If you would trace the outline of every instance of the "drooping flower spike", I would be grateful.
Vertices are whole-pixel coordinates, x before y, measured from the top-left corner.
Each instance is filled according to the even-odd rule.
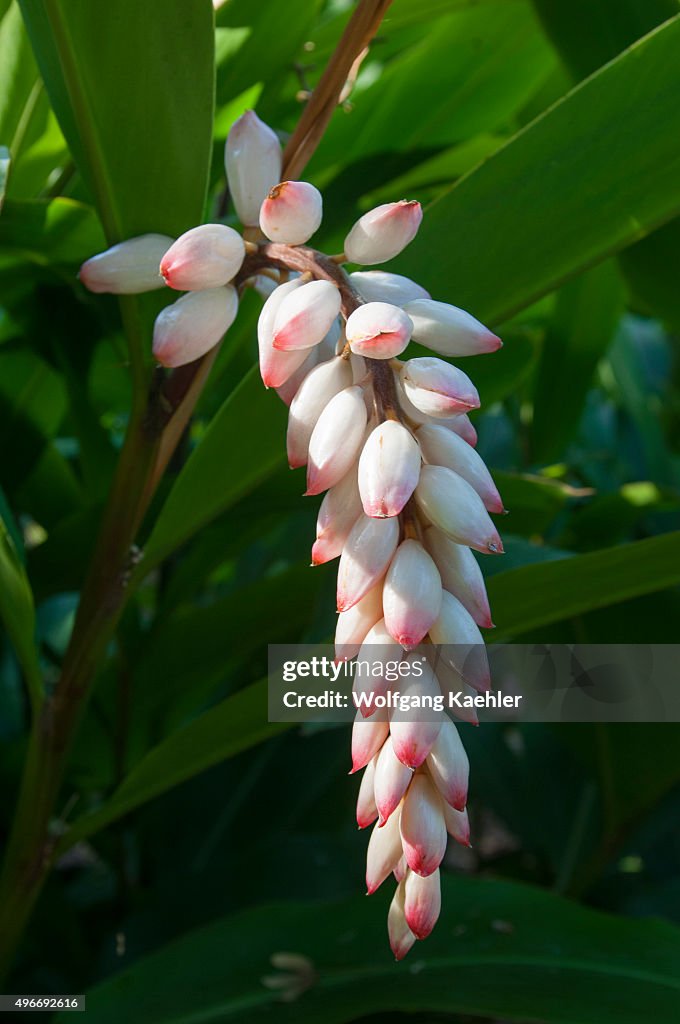
[[[264,386],[274,388],[290,408],[286,444],[291,468],[306,467],[307,495],[326,493],[320,505],[311,561],[316,566],[338,557],[336,658],[357,660],[353,691],[357,714],[352,733],[351,772],[363,771],[357,804],[357,825],[372,829],[367,854],[366,890],[371,894],[393,874],[398,884],[388,914],[388,939],[397,960],[431,932],[441,911],[440,870],[448,837],[469,846],[470,828],[466,809],[469,765],[456,725],[443,713],[415,712],[409,698],[441,699],[452,687],[472,693],[489,688],[489,669],[480,629],[493,626],[481,569],[472,549],[485,554],[503,553],[502,541],[489,514],[504,512],[502,500],[486,466],[475,449],[477,434],[467,414],[480,406],[476,387],[460,367],[434,356],[398,360],[412,340],[445,358],[490,353],[501,347],[500,339],[466,311],[434,299],[416,281],[385,270],[342,270],[343,261],[369,268],[394,258],[414,239],[423,217],[419,203],[405,200],[380,206],[363,215],[346,234],[343,255],[330,258],[305,246],[321,225],[323,199],[313,184],[282,180],[282,152],[277,135],[250,110],[233,124],[224,151],[229,192],[246,237],[224,224],[204,224],[175,239],[152,234],[124,242],[85,262],[79,277],[92,292],[134,293],[166,287],[185,292],[157,316],[152,353],[167,368],[197,360],[220,342],[236,316],[241,289],[250,285],[265,298],[258,322],[259,366]],[[388,703],[396,688],[402,697],[384,718],[377,702]],[[475,724],[474,709],[458,716]]]

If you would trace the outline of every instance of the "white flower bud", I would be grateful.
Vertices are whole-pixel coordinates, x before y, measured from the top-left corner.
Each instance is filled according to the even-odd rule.
[[[418,444],[409,430],[400,423],[390,420],[379,424],[370,434],[362,450],[359,462],[359,488],[365,514],[374,517],[386,517],[398,515],[415,490],[420,474],[421,456]]]
[[[443,858],[446,848],[447,837],[442,800],[426,773],[418,773],[413,779],[405,798],[400,820],[402,844],[405,858],[412,871],[421,876],[429,876],[438,868]]]
[[[321,346],[317,346],[307,350],[301,350],[307,353],[307,357],[298,369],[290,376],[286,382],[276,389],[277,394],[286,405],[290,406],[306,376],[320,362],[321,356]]]
[[[293,245],[302,245],[317,231],[322,219],[322,196],[314,186],[304,181],[285,181],[274,186],[263,201],[259,218],[260,228],[270,241]]]
[[[383,604],[385,623],[390,634],[404,647],[413,648],[422,641],[439,613],[442,597],[442,588],[440,575],[433,560],[418,541],[406,538],[400,545],[391,563],[386,576],[383,593]]]
[[[437,527],[459,544],[464,544],[485,553],[503,553],[502,541],[479,496],[469,483],[456,473],[444,467],[425,465],[421,470],[419,482],[415,492],[416,503],[433,525]]]
[[[164,282],[159,269],[160,262],[174,240],[167,236],[159,234],[147,234],[120,243],[82,263],[79,273],[79,278],[87,289],[94,293],[137,294],[164,287]]]
[[[407,925],[405,914],[405,887],[404,882],[400,881],[388,910],[388,934],[391,949],[397,961],[401,961],[405,957],[416,941],[416,937]]]
[[[390,731],[395,754],[403,764],[415,769],[425,761],[439,733],[443,720],[443,714],[436,714],[432,709],[419,705],[418,701],[424,698],[422,705],[440,699],[442,695],[437,679],[428,663],[422,661],[421,655],[413,653],[406,656],[405,662],[420,669],[421,674],[417,674],[414,667],[401,680],[399,689],[405,703],[392,711],[390,719]]]
[[[189,230],[179,237],[164,255],[160,265],[160,271],[167,285],[174,289],[182,291],[200,290],[218,287],[231,281],[239,271],[245,257],[245,247],[241,235],[228,226],[219,224],[205,224]]]
[[[469,770],[469,762],[466,752],[454,723],[448,717],[444,722],[426,763],[431,778],[446,803],[461,812],[465,809],[467,801]]]
[[[302,383],[290,407],[287,435],[287,451],[290,468],[297,468],[306,464],[309,444],[313,430],[321,414],[333,397],[352,383],[352,375],[348,360],[338,356],[313,368]]]
[[[350,469],[358,457],[367,421],[366,409],[361,388],[352,385],[335,395],[320,415],[312,431],[308,450],[307,495],[318,494],[339,482]]]
[[[400,812],[393,813],[383,826],[375,825],[370,838],[367,853],[367,868],[366,879],[367,891],[369,895],[375,892],[392,871],[402,856],[402,847],[399,826]]]
[[[358,271],[350,274],[349,279],[351,284],[365,302],[386,302],[401,306],[416,299],[430,299],[429,293],[421,286],[407,277],[398,274],[382,271]]]
[[[377,754],[366,766],[361,782],[357,801],[356,818],[359,829],[363,829],[369,826],[376,820],[378,813],[374,796],[374,779]]]
[[[240,221],[247,226],[258,226],[261,205],[268,193],[281,179],[282,151],[277,135],[251,111],[246,111],[232,126],[228,135],[225,148],[225,166],[230,194]]]
[[[432,464],[444,466],[456,472],[471,484],[480,496],[489,512],[500,514],[504,512],[503,502],[484,462],[475,450],[455,432],[437,424],[425,424],[419,428],[416,435],[426,461]]]
[[[408,398],[413,405],[425,415],[437,417],[447,417],[479,408],[479,397],[476,389],[465,373],[452,365],[434,357],[423,357],[410,360],[401,367],[401,383]]]
[[[467,546],[456,543],[435,527],[429,527],[424,533],[424,543],[439,570],[444,588],[458,598],[479,626],[487,628],[493,627],[487,594],[482,573],[474,554]]]
[[[357,656],[363,643],[374,627],[382,617],[382,583],[380,582],[369,590],[358,602],[346,611],[340,613],[337,618],[335,637],[335,656],[337,661],[347,661]],[[361,717],[369,717],[363,711]]]
[[[409,928],[418,939],[425,939],[432,931],[438,919],[441,909],[441,894],[439,869],[426,877],[422,877],[414,872],[409,872],[404,882],[404,907],[405,917]]]
[[[300,278],[293,279],[276,287],[264,304],[259,317],[257,331],[258,335],[259,363],[262,380],[266,387],[280,387],[298,370],[309,354],[308,350],[280,351],[274,348],[273,344],[275,320],[280,307],[287,296],[304,285]]]
[[[379,590],[380,596],[380,617],[365,635],[358,653],[353,686],[355,704],[362,715],[366,718],[376,711],[375,700],[376,696],[385,696],[392,683],[388,677],[390,673],[390,667],[401,660],[402,652],[401,647],[388,632],[383,618],[382,593],[383,587],[381,581],[369,594]],[[350,614],[350,611],[339,616]]]
[[[476,447],[478,440],[477,432],[468,415],[464,413],[445,420],[440,420],[441,424],[461,437],[468,444],[474,448]]]
[[[286,296],[277,313],[274,328],[273,347],[278,350],[286,351],[306,349],[320,343],[324,338],[340,312],[341,302],[340,292],[336,286],[328,281],[320,280],[306,283],[291,294]]]
[[[188,293],[161,311],[155,322],[153,336],[153,354],[157,361],[167,367],[177,367],[196,360],[217,345],[236,317],[238,306],[238,297],[235,288],[229,286]]]
[[[338,570],[337,587],[337,610],[342,612],[352,607],[383,577],[393,557],[399,538],[399,524],[396,517],[385,519],[373,519],[361,515],[350,532],[342,553]]]
[[[446,804],[444,806],[444,814],[447,831],[455,841],[464,846],[470,847],[470,827],[467,810],[458,811]]]
[[[380,264],[387,261],[400,253],[414,238],[422,220],[422,209],[417,201],[402,201],[378,206],[361,217],[354,225],[345,239],[344,250],[347,261],[364,265]]]
[[[408,344],[411,334],[411,324],[407,315],[397,306],[382,302],[371,302],[360,306],[348,317],[345,330],[347,339],[351,349],[355,354],[378,359],[390,359],[402,353]]]
[[[430,629],[430,638],[433,644],[441,645],[441,658],[461,675],[463,679],[479,692],[488,691],[490,684],[490,673],[487,654],[482,635],[469,613],[457,599],[447,591],[443,591],[439,616]]]
[[[425,298],[418,298],[408,302],[405,307],[414,324],[413,337],[415,341],[443,355],[450,356],[464,356],[496,352],[502,345],[501,340],[467,312],[455,306]]]
[[[374,793],[376,806],[379,814],[380,825],[383,825],[399,805],[407,790],[413,778],[413,772],[397,758],[389,738],[378,753],[374,775]]]
[[[382,746],[389,733],[389,726],[387,720],[366,720],[357,714],[352,731],[351,751],[352,763],[351,775],[366,766]]]
[[[341,555],[345,543],[353,526],[362,514],[362,506],[358,486],[356,465],[341,480],[327,491],[319,510],[316,529],[316,541],[312,549],[312,565],[319,565]]]

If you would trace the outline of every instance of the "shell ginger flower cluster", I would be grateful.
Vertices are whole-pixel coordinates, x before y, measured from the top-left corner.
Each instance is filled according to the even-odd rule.
[[[433,299],[419,283],[385,270],[363,269],[348,273],[342,264],[376,268],[396,256],[414,239],[423,217],[419,202],[402,201],[381,205],[362,216],[347,233],[342,254],[329,257],[306,244],[322,223],[322,197],[313,184],[282,180],[282,151],[276,134],[251,111],[234,123],[226,144],[225,161],[229,192],[243,232],[220,223],[197,226],[176,239],[152,234],[121,243],[84,263],[79,277],[91,291],[129,293],[167,287],[185,293],[158,315],[153,336],[153,357],[166,368],[197,360],[218,345],[235,318],[242,289],[253,286],[266,298],[257,324],[261,378],[289,407],[287,450],[291,468],[306,467],[306,494],[323,496],[311,558],[314,566],[338,558],[336,658],[421,669],[400,678],[399,691],[444,696],[452,690],[485,691],[490,685],[481,629],[493,626],[482,574],[473,552],[502,553],[502,542],[489,513],[503,513],[502,501],[476,446],[476,432],[467,414],[480,406],[474,383],[451,359],[496,351],[502,342],[468,312]],[[352,737],[352,772],[363,770],[356,816],[361,829],[373,825],[367,856],[367,889],[372,894],[391,874],[398,882],[387,920],[391,946],[398,960],[433,929],[441,908],[439,871],[448,837],[468,845],[467,793],[468,761],[455,725],[445,712],[422,717],[396,709],[387,714],[374,702],[394,685],[388,672],[356,673],[353,682],[357,714]],[[411,340],[437,354],[401,359]],[[458,716],[473,720],[474,710],[458,710]]]

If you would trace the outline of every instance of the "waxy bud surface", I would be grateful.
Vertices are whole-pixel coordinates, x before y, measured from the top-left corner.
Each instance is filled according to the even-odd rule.
[[[367,419],[367,413],[361,388],[351,386],[336,394],[321,413],[313,429],[309,443],[306,495],[317,494],[340,482],[357,459],[364,435]]]
[[[264,304],[260,313],[257,330],[258,336],[259,362],[261,376],[265,386],[279,388],[298,370],[308,357],[309,351],[305,349],[285,352],[275,349],[273,345],[275,319],[284,299],[303,286],[304,282],[298,277],[276,287]]]
[[[422,467],[415,495],[417,505],[432,524],[440,529],[457,543],[466,545],[485,553],[503,554],[502,541],[479,496],[472,486],[458,474],[444,467],[428,465]]]
[[[349,262],[365,265],[379,264],[385,262],[399,254],[414,238],[422,220],[422,210],[419,202],[402,200],[398,202],[380,205],[362,216],[354,225],[345,239],[344,250],[346,257]]]
[[[346,324],[346,337],[351,349],[355,354],[377,359],[390,359],[402,353],[407,346],[411,335],[411,323],[408,317],[398,306],[383,302],[369,302],[358,307],[349,317]]]
[[[304,380],[290,406],[287,435],[287,451],[290,468],[295,468],[306,465],[310,438],[317,422],[326,407],[333,397],[352,383],[351,368],[348,361],[338,356],[313,368]]]
[[[231,281],[239,271],[245,257],[245,246],[241,235],[228,226],[220,224],[205,224],[187,231],[174,242],[162,258],[160,265],[160,272],[169,287],[182,291],[202,290],[222,286]]]
[[[247,226],[258,226],[261,206],[268,193],[281,180],[282,150],[276,134],[252,111],[246,111],[232,126],[228,135],[225,148],[225,166],[230,194],[240,221]]]
[[[418,429],[416,436],[426,461],[432,464],[444,466],[460,475],[476,490],[488,511],[494,513],[502,513],[504,509],[502,500],[486,465],[476,451],[460,436],[443,426],[435,424],[425,424]]]
[[[153,355],[159,363],[167,367],[177,367],[198,359],[219,343],[222,337],[234,321],[238,308],[238,296],[232,285],[218,288],[189,293],[163,309],[156,319],[153,334]]]
[[[417,773],[414,777],[405,798],[400,820],[401,835],[404,854],[410,869],[417,874],[423,876],[431,875],[439,866],[446,850],[447,837],[442,800],[426,773]]]
[[[159,234],[147,234],[120,243],[82,263],[78,276],[85,287],[93,293],[136,294],[164,287],[164,282],[159,269],[160,262],[174,241],[169,237]]]
[[[429,293],[420,285],[408,278],[401,275],[384,271],[358,271],[350,274],[349,279],[351,284],[365,302],[385,302],[400,306],[416,299],[430,299]]]
[[[337,609],[341,612],[350,608],[383,577],[391,561],[397,546],[399,535],[399,524],[395,518],[383,519],[374,519],[364,516],[360,516],[349,535],[341,556],[338,572],[337,587]]]
[[[458,598],[480,627],[492,628],[493,624],[483,576],[477,560],[468,546],[456,543],[435,527],[429,527],[424,533],[424,542],[440,573],[443,588]]]
[[[409,430],[397,421],[388,420],[375,427],[364,444],[359,461],[358,481],[364,512],[371,517],[388,517],[398,515],[413,493],[418,482],[421,464],[420,447]]]
[[[321,224],[323,208],[321,194],[313,185],[302,181],[285,181],[274,186],[263,201],[259,217],[260,228],[270,241],[291,245],[299,245],[305,243],[316,231]]]
[[[441,578],[434,561],[418,541],[406,538],[397,549],[386,576],[383,594],[383,606],[386,626],[390,634],[404,647],[412,648],[421,642],[439,614],[442,597]]]
[[[477,391],[467,375],[456,367],[434,357],[422,357],[409,360],[401,367],[401,382],[409,401],[426,416],[443,417],[451,416],[478,408],[480,403]]]
[[[273,347],[281,351],[307,349],[319,343],[323,340],[340,311],[341,301],[340,293],[337,287],[329,281],[313,281],[306,283],[284,298],[277,312],[274,326]]]
[[[501,340],[467,312],[454,306],[427,298],[417,298],[408,302],[405,307],[414,324],[413,333],[414,340],[426,347],[446,356],[464,356],[489,353],[496,351],[502,346]]]

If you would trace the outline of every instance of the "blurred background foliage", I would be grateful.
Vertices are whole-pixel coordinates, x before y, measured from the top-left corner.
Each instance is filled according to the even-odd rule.
[[[384,930],[384,896],[360,899],[366,838],[352,824],[357,781],[348,779],[347,730],[289,730],[266,722],[266,644],[329,638],[334,626],[334,565],[307,569],[317,507],[284,457],[285,408],[253,370],[258,299],[250,293],[224,343],[190,429],[145,522],[131,600],[101,670],[69,766],[54,831],[60,855],[20,953],[8,992],[88,992],[90,1021],[395,1021],[416,1011],[422,1024],[478,1018],[574,1022],[677,1021],[680,1008],[680,862],[678,725],[461,727],[471,761],[473,851],[449,851],[443,916],[436,933],[401,966],[391,963]],[[335,253],[354,218],[374,204],[404,196],[427,203],[423,230],[395,267],[418,278],[437,298],[465,306],[500,332],[506,345],[496,357],[467,360],[484,405],[474,424],[512,515],[502,523],[507,555],[484,561],[498,637],[529,642],[675,642],[680,610],[680,407],[678,381],[680,202],[680,5],[669,0],[396,0],[306,173],[324,192],[325,216],[317,247]],[[131,407],[131,368],[115,300],[87,295],[76,279],[77,266],[109,240],[151,230],[175,234],[219,212],[223,190],[223,143],[232,120],[252,107],[286,139],[352,12],[348,0],[228,0],[213,16],[209,0],[120,0],[101,6],[82,0],[0,0],[0,432],[2,436],[0,570],[0,841],[7,835],[29,723],[31,682],[56,679]],[[307,992],[291,1003],[260,981],[281,949],[308,955],[317,971]],[[167,296],[155,294],[140,304],[147,323]]]

